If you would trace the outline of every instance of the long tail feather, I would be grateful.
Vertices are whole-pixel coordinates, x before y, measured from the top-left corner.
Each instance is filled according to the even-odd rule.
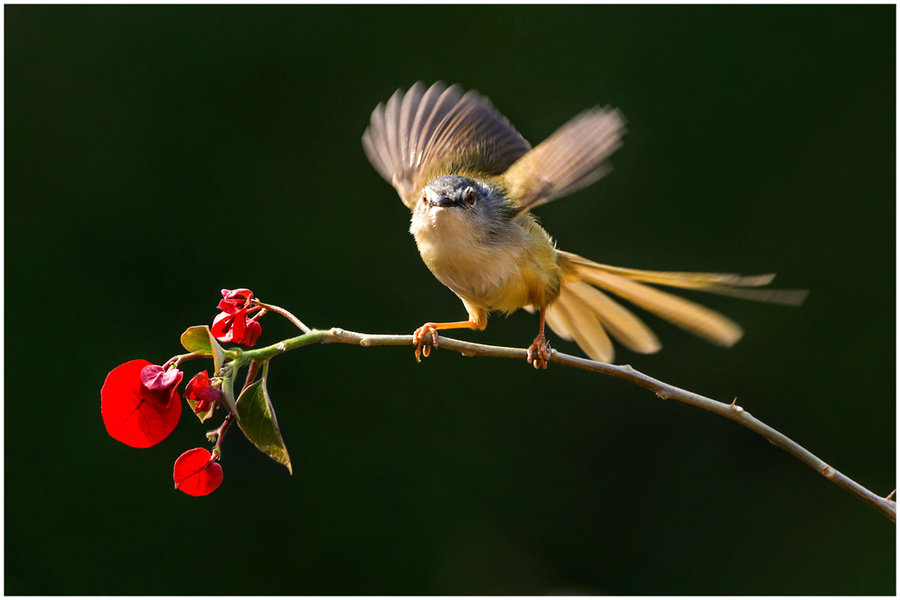
[[[572,280],[565,285],[565,289],[578,296],[612,336],[626,347],[636,352],[643,353],[653,353],[659,350],[660,343],[657,337],[644,322],[606,294],[582,281]]]
[[[576,270],[584,280],[619,296],[667,320],[680,327],[713,343],[724,346],[731,346],[739,340],[743,333],[739,325],[725,316],[691,301],[605,271],[580,267]]]
[[[639,318],[604,292],[613,294],[665,319],[694,334],[718,345],[731,346],[742,337],[743,331],[739,325],[727,317],[697,303],[647,285],[647,283],[685,289],[692,289],[764,302],[794,305],[801,304],[809,293],[804,290],[784,290],[758,289],[774,280],[774,274],[747,276],[733,274],[651,271],[616,267],[596,263],[570,253],[558,251],[558,257],[564,273],[559,299],[547,309],[547,324],[562,338],[576,341],[583,351],[596,360],[611,360],[613,353],[610,336],[633,351],[645,353],[656,352],[661,347],[658,338]]]
[[[608,362],[612,360],[614,353],[612,342],[590,306],[570,291],[564,288],[556,302],[550,308],[547,314],[548,322],[556,330],[553,323],[564,323],[565,332],[571,336],[585,353],[592,359],[604,362]]]
[[[711,293],[768,303],[788,305],[801,305],[808,296],[808,290],[796,290],[770,289],[766,290],[746,289],[766,286],[774,280],[776,274],[767,274],[748,276],[726,273],[655,271],[618,267],[597,263],[568,252],[558,251],[561,260],[572,264],[619,275],[632,280],[685,289],[696,289]]]

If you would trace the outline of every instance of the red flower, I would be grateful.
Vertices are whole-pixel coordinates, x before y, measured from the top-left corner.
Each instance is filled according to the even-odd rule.
[[[210,381],[207,371],[202,371],[193,377],[186,386],[185,391],[185,398],[189,403],[194,412],[201,418],[201,422],[211,415],[216,405],[220,402],[222,395],[222,391],[216,388],[210,387]]]
[[[243,288],[234,290],[222,289],[223,300],[218,303],[217,308],[222,311],[213,320],[211,331],[214,337],[220,341],[238,343],[251,347],[255,344],[261,332],[261,326],[254,318],[248,319],[248,311],[252,306],[253,293],[248,289]]]
[[[243,344],[249,347],[252,347],[261,333],[261,326],[255,319],[246,319],[246,310],[232,315],[224,312],[220,313],[215,317],[211,329],[213,336],[220,341],[225,342],[231,342]]]
[[[101,414],[108,433],[115,439],[129,446],[140,448],[151,447],[164,439],[175,429],[181,414],[181,399],[177,392],[177,387],[184,374],[174,368],[162,373],[162,368],[145,360],[132,360],[117,367],[109,373],[101,390]]]
[[[250,307],[252,302],[253,294],[251,290],[243,288],[232,290],[222,289],[223,300],[221,300],[217,306],[218,309],[228,314],[236,314],[241,311],[244,311]]]
[[[207,495],[216,489],[221,483],[223,479],[223,473],[221,465],[213,460],[211,453],[203,448],[195,448],[185,452],[175,461],[173,473],[175,488],[191,496],[202,496]]]

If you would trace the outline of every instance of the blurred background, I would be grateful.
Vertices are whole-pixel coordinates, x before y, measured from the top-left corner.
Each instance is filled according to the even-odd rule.
[[[639,310],[662,338],[663,351],[646,357],[620,349],[616,359],[664,381],[743,407],[871,489],[886,496],[895,486],[895,7],[581,6],[577,7],[183,6],[6,6],[5,11],[5,352],[5,590],[6,594],[894,594],[895,525],[768,442],[731,422],[610,378],[559,367],[538,373],[523,363],[437,352],[418,366],[408,348],[309,347],[273,360],[268,386],[294,466],[293,477],[233,431],[224,443],[224,485],[208,498],[191,498],[172,489],[172,462],[182,451],[205,444],[204,426],[186,411],[174,435],[148,451],[128,448],[107,436],[99,414],[99,390],[109,369],[135,357],[159,363],[180,352],[179,335],[188,326],[212,322],[220,288],[249,287],[264,300],[289,308],[311,326],[408,334],[425,321],[464,318],[460,301],[425,269],[407,232],[409,212],[367,162],[359,141],[373,107],[400,87],[441,79],[483,92],[535,144],[575,114],[595,104],[619,106],[630,129],[608,178],[538,212],[562,248],[603,262],[637,268],[779,274],[779,286],[812,290],[804,307],[790,308],[688,293],[742,323],[747,335],[732,349],[716,348]],[[536,317],[521,312],[458,338],[525,347],[536,333]],[[263,344],[295,334],[274,314],[264,319]],[[575,344],[553,339],[556,349],[578,354]],[[186,377],[208,365],[189,362]]]

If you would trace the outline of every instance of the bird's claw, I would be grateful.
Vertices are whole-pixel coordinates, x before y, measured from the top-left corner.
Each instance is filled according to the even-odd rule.
[[[438,348],[438,337],[437,330],[434,323],[426,323],[422,326],[414,331],[413,338],[413,343],[416,347],[415,352],[415,357],[417,362],[421,362],[423,356],[427,358],[430,354],[432,348]]]
[[[527,362],[533,365],[535,369],[546,369],[551,356],[551,348],[544,334],[540,333],[534,340],[527,350]]]

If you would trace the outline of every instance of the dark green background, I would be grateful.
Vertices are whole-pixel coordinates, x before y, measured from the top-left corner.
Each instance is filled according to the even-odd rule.
[[[463,318],[461,303],[427,272],[407,231],[408,212],[365,160],[359,140],[374,104],[418,79],[457,82],[484,92],[533,144],[596,102],[621,107],[630,129],[609,178],[538,213],[561,247],[604,262],[642,268],[779,273],[779,284],[812,290],[805,307],[788,308],[692,294],[744,324],[747,336],[730,351],[714,347],[648,315],[666,347],[656,356],[620,352],[616,359],[681,387],[741,405],[875,491],[886,494],[895,487],[895,7],[241,7],[10,7],[6,7],[5,591],[10,594],[467,594],[471,593],[720,594],[892,594],[895,590],[895,528],[886,518],[755,435],[728,421],[609,378],[559,367],[536,373],[523,363],[438,352],[419,366],[403,348],[310,347],[273,361],[269,386],[294,466],[293,478],[234,433],[225,442],[223,487],[203,500],[172,491],[171,464],[183,450],[205,444],[204,427],[186,412],[175,434],[149,451],[129,448],[106,436],[99,414],[99,388],[111,367],[137,357],[160,363],[179,351],[178,336],[187,326],[211,322],[220,288],[249,286],[264,300],[288,307],[313,326],[406,334],[425,321]],[[537,320],[523,311],[461,338],[522,347],[533,337]],[[294,334],[274,315],[265,319],[264,343]]]

